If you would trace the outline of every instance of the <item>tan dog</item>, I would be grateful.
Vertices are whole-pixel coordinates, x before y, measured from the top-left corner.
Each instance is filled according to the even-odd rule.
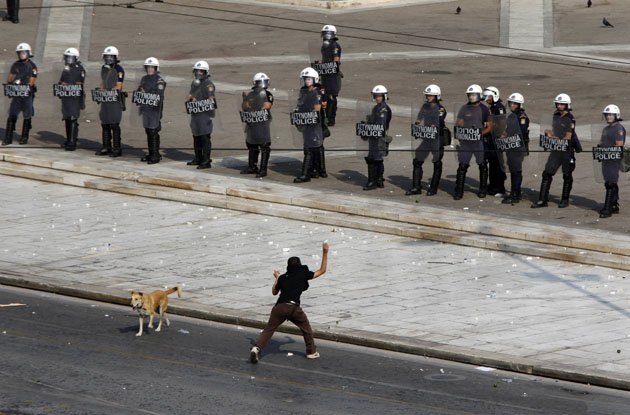
[[[157,329],[155,331],[160,333],[163,319],[165,320],[167,326],[170,326],[170,322],[166,316],[166,312],[168,305],[168,295],[174,292],[177,292],[178,297],[181,297],[181,287],[174,287],[167,290],[157,290],[147,294],[137,291],[132,291],[131,296],[131,305],[133,310],[138,312],[139,318],[139,330],[136,336],[141,336],[143,333],[143,328],[144,318],[148,315],[150,316],[148,327],[153,328],[154,317],[159,306],[159,321]]]

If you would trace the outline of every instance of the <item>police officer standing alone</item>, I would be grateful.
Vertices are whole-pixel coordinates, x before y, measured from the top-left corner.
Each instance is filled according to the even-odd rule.
[[[119,53],[117,48],[113,46],[109,46],[104,49],[102,56],[104,63],[101,69],[101,83],[100,90],[106,92],[109,100],[105,102],[100,102],[100,109],[99,113],[102,130],[102,148],[94,154],[100,156],[108,155],[111,157],[118,157],[122,155],[122,143],[120,123],[121,122],[125,96],[122,90],[125,73],[118,59]]]
[[[378,132],[378,134],[374,134],[367,137],[368,145],[368,155],[365,159],[368,169],[368,181],[362,190],[371,190],[384,187],[384,163],[383,159],[387,156],[389,143],[391,142],[391,137],[387,135],[388,128],[391,121],[392,112],[389,106],[386,102],[388,99],[388,92],[385,86],[381,85],[377,85],[372,90],[372,98],[376,103],[366,121],[370,127],[368,131]]]
[[[148,57],[144,63],[144,69],[146,73],[142,78],[137,90],[140,94],[136,95],[139,99],[139,104],[143,125],[147,138],[148,154],[140,159],[150,165],[158,163],[162,158],[159,152],[160,146],[160,140],[161,120],[164,102],[164,95],[166,84],[159,71],[159,61],[154,57]]]
[[[621,118],[619,107],[612,104],[605,107],[603,112],[607,125],[602,132],[600,146],[605,148],[616,147],[621,147],[622,151],[617,153],[622,157],[617,158],[605,159],[601,161],[601,167],[604,179],[606,191],[604,205],[600,212],[600,218],[610,218],[612,214],[619,213],[619,208],[618,201],[619,193],[618,182],[622,159],[623,147],[625,143],[626,131],[624,127],[620,124]]]
[[[519,93],[512,93],[507,100],[511,112],[508,116],[506,122],[506,131],[499,139],[495,146],[499,150],[505,153],[507,160],[507,165],[510,171],[511,187],[509,196],[505,194],[502,204],[514,204],[519,202],[522,196],[521,189],[523,177],[522,168],[524,158],[528,155],[529,133],[529,119],[523,107],[524,101],[523,95]]]
[[[215,96],[215,86],[210,79],[209,68],[209,64],[205,61],[197,61],[193,66],[193,73],[194,79],[192,82],[189,95],[186,104],[188,111],[191,116],[190,125],[194,141],[194,151],[195,155],[192,161],[188,162],[187,165],[197,166],[197,169],[204,169],[211,168],[211,136],[213,129],[213,120],[217,106]]]
[[[552,128],[544,130],[544,136],[543,147],[550,152],[549,156],[542,174],[541,186],[539,196],[539,200],[531,205],[531,208],[539,208],[548,206],[548,202],[550,187],[554,176],[558,169],[562,167],[563,179],[563,184],[561,200],[558,205],[559,208],[566,208],[569,204],[569,199],[573,181],[572,173],[575,169],[576,165],[575,153],[582,151],[575,129],[575,118],[571,111],[571,98],[566,94],[562,93],[557,96],[554,101],[557,110],[553,113]]]
[[[503,197],[505,193],[505,187],[504,183],[506,179],[506,175],[502,168],[492,134],[484,136],[485,153],[489,168],[489,176],[488,193],[497,197]],[[485,101],[488,106],[492,116],[500,116],[506,114],[506,110],[500,97],[499,90],[493,86],[488,86],[483,93]]]
[[[321,36],[323,40],[321,49],[322,59],[321,69],[319,70],[322,80],[322,84],[326,92],[328,104],[326,107],[327,125],[331,127],[335,125],[337,109],[337,96],[339,95],[341,87],[341,70],[340,72],[341,47],[338,41],[336,27],[332,25],[324,25],[321,30]]]
[[[34,114],[34,108],[33,104],[36,91],[37,67],[31,59],[32,55],[30,45],[26,43],[19,43],[16,48],[18,60],[12,64],[7,80],[7,84],[5,88],[5,95],[11,97],[11,102],[6,126],[5,137],[2,143],[2,146],[12,144],[13,135],[19,114],[22,113],[23,117],[22,133],[18,144],[27,144],[29,137],[29,132],[32,127],[31,119]]]
[[[7,12],[6,16],[3,17],[3,21],[10,21],[15,24],[19,23],[19,16],[20,0],[8,0],[6,1],[7,7]]]
[[[64,51],[63,59],[64,67],[59,82],[58,92],[61,102],[62,119],[65,121],[66,141],[62,146],[67,151],[73,151],[76,149],[78,136],[78,121],[81,109],[85,108],[84,82],[86,73],[84,68],[79,60],[79,51],[75,48],[69,48]]]
[[[271,136],[271,115],[270,111],[273,104],[273,95],[268,90],[270,79],[266,74],[261,72],[254,75],[253,80],[253,86],[249,92],[243,94],[242,110],[243,120],[246,124],[246,145],[248,149],[248,167],[241,172],[241,174],[256,174],[257,178],[267,177],[267,169],[270,156]],[[260,167],[257,166],[259,154],[260,154]]]

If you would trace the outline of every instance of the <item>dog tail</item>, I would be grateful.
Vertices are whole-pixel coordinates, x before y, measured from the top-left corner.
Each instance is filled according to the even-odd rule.
[[[177,292],[178,297],[182,298],[181,297],[181,291],[182,293],[181,287],[177,286],[166,291],[167,296],[168,295],[172,293]]]

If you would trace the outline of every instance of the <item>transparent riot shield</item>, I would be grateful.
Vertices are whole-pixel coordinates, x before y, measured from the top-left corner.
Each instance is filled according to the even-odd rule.
[[[272,136],[274,138],[272,118],[271,112],[269,108],[270,104],[266,90],[259,88],[245,90],[237,96],[237,106],[240,118],[243,125],[246,143],[252,145],[263,145],[271,142]]]
[[[487,146],[488,150],[495,153],[499,162],[500,169],[505,173],[509,173],[509,168],[507,164],[507,155],[505,149],[500,150],[498,145],[502,143],[501,137],[506,134],[507,126],[507,114],[500,114],[498,115],[493,115],[489,118],[492,124],[491,136],[490,141]],[[505,135],[506,139],[509,136]]]
[[[308,93],[304,89],[288,91],[289,109],[291,128],[294,146],[301,149],[308,145],[316,146],[314,141],[319,139],[323,144],[323,134],[321,117],[319,112],[315,111],[314,106],[316,103]]]
[[[466,104],[456,108],[454,112],[454,116],[453,137],[456,150],[455,154],[457,163],[470,165],[473,161],[477,164],[482,163],[485,157],[482,133],[484,125],[482,111],[480,105],[470,105]]]
[[[546,117],[545,116],[540,124],[540,132],[537,146],[529,146],[536,148],[538,164],[538,170],[542,172],[549,162],[555,163],[555,159],[562,156],[562,154],[557,154],[553,155],[553,153],[567,153],[571,151],[571,140],[567,139],[571,134],[573,126],[572,121],[567,117],[561,117],[557,115]]]
[[[410,128],[411,146],[412,153],[415,159],[423,162],[427,160],[431,162],[436,162],[440,160],[440,153],[442,146],[443,135],[444,133],[441,128],[439,106],[436,104],[424,103],[422,104],[414,103],[411,108]]]
[[[322,47],[322,40],[312,40],[307,43],[307,51],[309,58],[309,63],[308,61],[309,66],[314,67],[314,65],[318,64],[322,62],[322,55],[321,51]]]
[[[8,91],[6,87],[7,80],[10,68],[10,65],[7,63],[2,63],[0,66],[0,79],[2,86],[3,92],[0,98],[0,114],[3,118],[7,116],[11,100],[10,96],[6,96]]]
[[[625,132],[620,124],[595,123],[591,125],[591,135],[593,142],[592,152],[594,177],[597,183],[618,182],[626,176],[619,173],[624,171],[624,157],[623,144],[625,136]]]
[[[385,137],[385,133],[384,126],[374,122],[372,114],[372,110],[375,104],[370,102],[361,101],[357,101],[355,105],[355,130],[356,140],[354,146],[356,154],[363,157],[370,155],[370,149],[374,152],[382,151],[387,152],[386,143],[384,143]]]

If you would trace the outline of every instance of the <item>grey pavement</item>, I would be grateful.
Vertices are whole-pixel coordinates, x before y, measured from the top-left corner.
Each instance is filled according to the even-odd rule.
[[[150,289],[182,284],[185,300],[173,300],[173,306],[186,305],[264,323],[274,299],[270,293],[271,271],[283,268],[288,256],[298,255],[312,268],[319,266],[320,244],[326,240],[332,245],[328,274],[313,283],[302,299],[317,333],[353,335],[369,340],[420,346],[428,344],[488,362],[501,361],[557,368],[566,373],[585,374],[593,379],[615,379],[615,385],[628,385],[630,328],[628,324],[628,272],[381,234],[187,204],[134,197],[8,177],[2,180],[3,206],[0,215],[4,243],[0,252],[0,269],[4,280],[18,279],[61,285],[93,287],[120,294],[132,289]]]

